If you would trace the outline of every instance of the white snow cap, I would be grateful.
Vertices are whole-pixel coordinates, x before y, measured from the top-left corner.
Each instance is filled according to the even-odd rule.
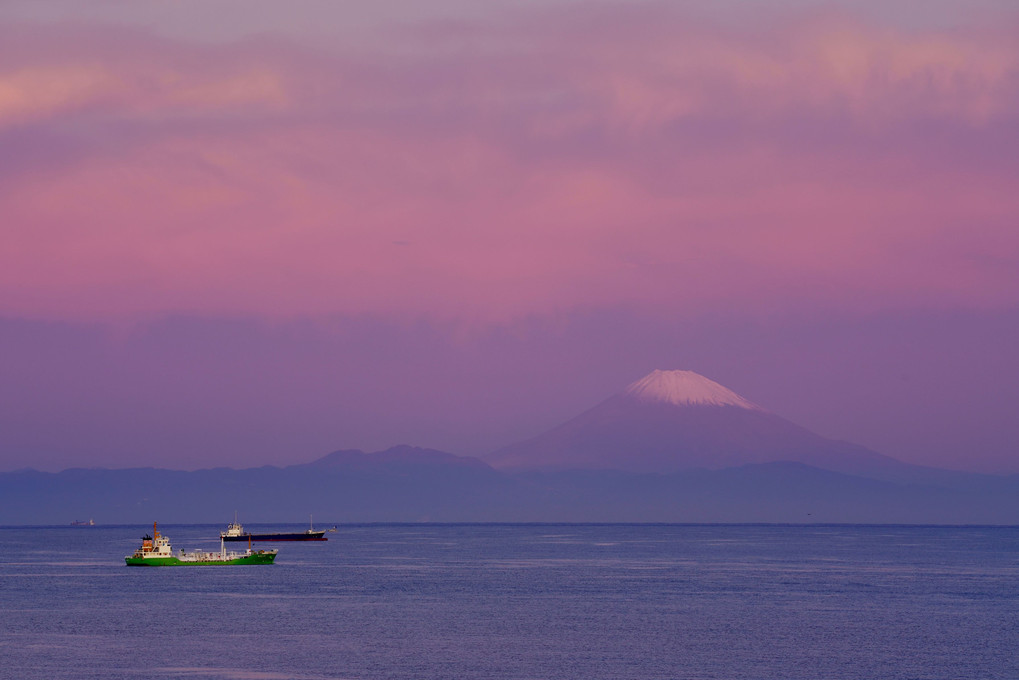
[[[676,370],[656,370],[628,386],[623,393],[641,401],[664,402],[679,406],[700,405],[723,406],[734,406],[754,410],[765,410],[719,384],[692,371]]]

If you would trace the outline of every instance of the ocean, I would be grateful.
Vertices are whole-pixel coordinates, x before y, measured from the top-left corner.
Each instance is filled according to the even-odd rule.
[[[180,678],[203,680],[494,678],[499,679],[793,679],[1014,680],[1019,677],[1019,527],[819,526],[733,525],[376,524],[339,526],[326,543],[258,544],[281,550],[273,566],[128,568],[123,560],[152,526],[0,528],[0,678]],[[159,526],[176,548],[218,550],[220,525]],[[250,530],[301,530],[299,525],[249,525]]]

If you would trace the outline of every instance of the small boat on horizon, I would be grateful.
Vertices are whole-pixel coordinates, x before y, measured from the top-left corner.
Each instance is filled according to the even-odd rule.
[[[71,522],[71,526],[96,526],[94,521],[91,517],[88,521],[80,520],[74,520]]]
[[[228,529],[220,534],[222,540],[230,542],[241,541],[325,541],[329,540],[324,535],[326,530],[315,530],[311,521],[309,529],[302,532],[282,533],[255,533],[245,532],[243,527],[237,520],[235,512],[234,521],[228,525]]]
[[[261,550],[253,551],[250,546],[246,552],[227,552],[222,539],[219,552],[194,551],[190,552],[182,550],[174,553],[166,536],[159,533],[157,523],[154,523],[153,536],[144,535],[142,545],[131,555],[125,557],[126,566],[195,566],[273,564],[278,551],[274,550],[265,551]]]

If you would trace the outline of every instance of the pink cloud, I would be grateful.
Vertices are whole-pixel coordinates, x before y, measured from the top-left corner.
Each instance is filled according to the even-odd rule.
[[[32,39],[9,42],[0,75],[0,143],[15,150],[0,158],[4,248],[0,249],[0,313],[44,317],[106,317],[179,311],[279,316],[369,312],[488,320],[604,305],[648,307],[669,315],[716,307],[758,309],[810,306],[880,309],[905,305],[982,307],[1019,304],[1012,273],[1019,264],[1014,159],[1019,91],[1019,41],[1007,24],[954,32],[902,30],[838,17],[786,17],[753,31],[655,9],[617,8],[577,26],[563,11],[519,15],[505,23],[428,27],[402,34],[404,53],[307,50],[269,40],[212,46],[95,29],[32,29]]]

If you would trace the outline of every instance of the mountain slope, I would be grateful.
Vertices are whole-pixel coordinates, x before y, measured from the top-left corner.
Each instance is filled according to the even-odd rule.
[[[485,458],[496,468],[516,470],[537,469],[609,469],[636,472],[670,473],[695,468],[720,469],[734,466],[784,461],[801,463],[828,470],[885,478],[905,473],[910,466],[857,445],[827,439],[767,411],[713,381],[688,371],[654,371],[623,391],[565,423],[531,439],[502,449]]]

